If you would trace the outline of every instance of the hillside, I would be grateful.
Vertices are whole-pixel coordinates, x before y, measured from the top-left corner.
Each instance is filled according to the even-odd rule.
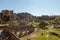
[[[4,37],[9,36],[11,37],[13,35],[13,37],[12,37],[13,40],[13,37],[17,39],[17,37],[20,38],[21,40],[25,40],[26,39],[26,40],[48,40],[49,39],[49,40],[60,40],[60,16],[56,15],[55,16],[47,16],[47,15],[42,15],[42,16],[34,16],[29,13],[26,12],[22,12],[22,13],[14,13],[14,11],[11,10],[2,10],[2,12],[0,12],[0,30],[1,32],[0,32],[1,33],[0,36],[2,39],[4,35]],[[8,33],[7,33],[8,35],[4,34],[4,31],[6,33],[6,30]],[[4,29],[6,29],[4,30]],[[3,31],[2,31],[3,30]],[[13,34],[14,34],[14,35]],[[14,36],[15,35],[15,36]]]

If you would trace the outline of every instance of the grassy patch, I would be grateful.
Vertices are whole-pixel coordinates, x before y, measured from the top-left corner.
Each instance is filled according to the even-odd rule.
[[[38,36],[40,37],[35,38],[35,40],[57,40],[60,39],[56,36],[48,34],[50,35],[47,37],[45,36],[48,35],[47,30],[41,30],[42,33],[43,31],[43,35]]]
[[[38,27],[39,26],[40,22],[28,22],[28,25],[33,25],[31,26]]]

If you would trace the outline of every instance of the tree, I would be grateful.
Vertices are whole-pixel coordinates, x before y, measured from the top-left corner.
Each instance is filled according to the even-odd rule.
[[[8,15],[4,15],[3,17],[2,15],[2,20],[7,21],[11,20],[10,19],[10,16]]]
[[[44,21],[41,21],[40,25],[39,23],[39,28],[43,29],[47,29],[47,27],[45,27],[49,24]]]
[[[54,18],[56,19],[52,19],[56,22],[59,22],[60,20],[60,18],[58,17]]]

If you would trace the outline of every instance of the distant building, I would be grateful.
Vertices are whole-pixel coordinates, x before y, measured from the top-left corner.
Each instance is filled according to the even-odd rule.
[[[13,10],[2,10],[0,13],[0,24],[5,22],[1,19],[4,15],[9,15],[10,16],[10,20],[16,20],[16,16],[17,17]],[[2,17],[1,15],[2,13]]]
[[[9,14],[7,15],[13,14],[13,10],[2,10],[2,12],[0,12],[4,15]]]

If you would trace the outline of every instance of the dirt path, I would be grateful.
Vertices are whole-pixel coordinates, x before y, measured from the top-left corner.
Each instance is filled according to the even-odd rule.
[[[40,31],[41,30],[36,30],[38,31],[35,31],[29,35],[21,38],[21,40],[25,40],[29,39],[33,40],[34,38],[39,36],[41,34]]]

